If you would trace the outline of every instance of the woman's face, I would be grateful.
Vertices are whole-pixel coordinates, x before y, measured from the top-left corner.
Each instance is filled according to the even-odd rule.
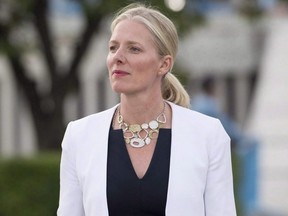
[[[135,21],[128,20],[124,20],[116,25],[109,42],[109,53],[107,57],[107,65],[109,73],[109,76],[112,88],[115,92],[130,95],[145,93],[149,93],[157,91],[161,91],[161,78],[169,69],[167,66],[166,57],[161,57],[158,53],[154,42],[153,41],[153,36],[145,26]]]

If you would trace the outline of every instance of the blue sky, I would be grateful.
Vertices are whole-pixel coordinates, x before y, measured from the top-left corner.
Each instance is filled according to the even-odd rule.
[[[78,15],[81,13],[81,9],[77,2],[72,0],[50,0],[50,6],[52,14],[57,15]]]

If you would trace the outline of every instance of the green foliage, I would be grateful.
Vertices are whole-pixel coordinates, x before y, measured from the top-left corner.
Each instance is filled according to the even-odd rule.
[[[244,17],[251,21],[257,20],[263,16],[263,10],[254,2],[247,1],[238,9],[240,14]]]
[[[41,154],[35,157],[28,159],[22,159],[0,160],[0,216],[55,216],[58,205],[59,193],[59,175],[60,153],[56,152],[57,153],[51,153]],[[234,177],[234,184],[236,195],[237,212],[239,216],[242,214],[237,192],[237,187],[239,183],[240,175],[239,170],[241,165],[239,159],[236,154],[232,153],[232,161]]]
[[[13,216],[17,215],[26,216],[51,216],[56,215],[57,205],[58,207],[59,187],[59,170],[60,154],[56,153],[51,154],[42,154],[34,158],[26,159],[0,160],[0,216]]]

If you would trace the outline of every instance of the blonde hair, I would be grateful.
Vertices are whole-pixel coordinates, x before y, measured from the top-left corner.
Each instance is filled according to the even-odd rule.
[[[162,85],[162,95],[164,99],[184,107],[189,107],[190,103],[190,98],[188,94],[178,79],[171,73],[174,62],[178,49],[178,36],[176,28],[172,21],[164,15],[159,11],[149,6],[139,3],[132,3],[119,11],[116,15],[114,19],[111,24],[111,31],[113,32],[117,24],[122,21],[127,19],[134,20],[142,24],[150,31],[154,38],[154,41],[158,50],[160,56],[172,55],[173,61],[170,70],[163,78]]]

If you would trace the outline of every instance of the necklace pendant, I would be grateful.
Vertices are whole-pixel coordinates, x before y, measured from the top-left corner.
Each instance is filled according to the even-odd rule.
[[[127,123],[123,122],[119,124],[120,128],[124,131],[127,131],[128,130],[128,126]]]
[[[134,137],[134,133],[132,131],[128,130],[127,130],[123,132],[123,135],[126,140],[126,138],[130,139]]]
[[[150,139],[156,139],[158,137],[159,131],[160,130],[151,130],[150,132],[149,130],[149,135],[148,135]]]
[[[137,132],[137,137],[143,140],[145,140],[147,138],[149,133],[148,130],[144,129],[140,130],[142,131]]]
[[[123,116],[119,114],[117,120],[119,124],[123,123]]]
[[[166,115],[163,113],[161,113],[157,118],[156,120],[160,123],[162,124],[166,123]]]
[[[125,139],[125,143],[128,144],[130,144],[130,139],[128,138],[123,138]]]
[[[147,145],[151,143],[151,138],[149,137],[148,136],[145,140],[145,142]]]
[[[157,129],[159,127],[159,123],[155,120],[153,120],[149,122],[149,127],[153,130]]]
[[[133,132],[133,133],[137,133],[137,132],[141,131],[141,126],[138,124],[133,124],[129,126],[129,130]]]
[[[149,145],[153,139],[157,139],[157,138],[159,134],[159,130],[162,124],[166,123],[166,119],[165,110],[166,104],[164,101],[164,107],[162,111],[158,117],[148,123],[138,124],[132,124],[130,125],[124,121],[123,117],[120,112],[120,108],[118,108],[118,116],[117,120],[119,125],[123,132],[125,143],[130,145],[132,147],[136,148],[140,148],[146,145]]]
[[[145,144],[144,140],[143,140],[139,138],[133,138],[130,140],[130,144],[132,147],[139,148],[143,147]]]
[[[141,126],[142,129],[147,130],[149,127],[150,126],[146,123],[143,123]]]

